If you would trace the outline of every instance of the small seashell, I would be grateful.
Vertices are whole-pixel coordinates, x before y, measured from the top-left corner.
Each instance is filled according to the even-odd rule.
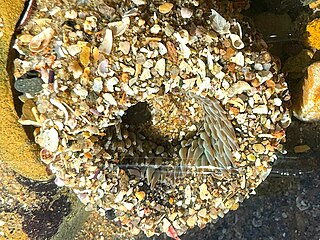
[[[84,33],[85,32],[89,34],[91,34],[93,30],[95,30],[97,27],[97,18],[93,16],[89,16],[91,17],[86,17],[86,19],[83,25],[84,29]]]
[[[252,88],[249,83],[248,83],[244,81],[239,81],[235,83],[228,89],[227,93],[228,97],[232,97],[238,94],[240,94],[244,92],[245,91],[251,91],[252,89]]]
[[[183,7],[180,12],[181,13],[181,17],[184,18],[186,18],[187,19],[192,17],[193,13],[193,11],[188,8]]]
[[[256,114],[268,114],[268,107],[265,105],[260,105],[254,108],[253,109],[253,113]]]
[[[107,102],[108,103],[111,105],[117,106],[117,103],[113,96],[109,93],[105,93],[104,92],[103,97]]]
[[[230,27],[230,23],[224,18],[216,11],[212,9],[211,8],[211,13],[210,18],[211,24],[213,28],[213,30],[220,34],[225,34],[229,33]]]
[[[204,183],[199,186],[200,194],[200,199],[203,200],[207,200],[211,199],[211,195],[209,191],[207,189],[207,185]]]
[[[119,49],[122,53],[123,51],[123,54],[127,55],[130,51],[130,46],[131,48],[130,42],[126,41],[122,42],[120,42],[119,45]]]
[[[230,58],[230,61],[240,66],[244,66],[245,61],[244,56],[242,52],[238,52],[235,56]]]
[[[185,204],[188,205],[191,203],[191,188],[188,184],[185,189]]]
[[[239,49],[240,49],[244,48],[244,44],[240,37],[238,35],[234,34],[229,34],[230,39],[232,44],[234,48]]]
[[[159,12],[163,14],[169,13],[172,9],[173,8],[173,4],[171,3],[165,3],[159,6]]]
[[[99,63],[97,71],[100,76],[105,77],[106,77],[109,71],[109,61],[106,59],[103,60]]]
[[[80,65],[75,59],[74,61],[69,64],[68,69],[71,73],[72,72],[74,78],[76,79],[80,78],[81,74],[82,76],[83,70]]]
[[[155,66],[155,70],[159,73],[160,76],[164,76],[165,74],[165,69],[166,65],[165,60],[163,57],[162,59],[160,59],[156,62]]]
[[[127,30],[130,25],[130,19],[129,17],[125,17],[121,20],[123,21],[112,22],[108,24],[108,26],[112,31],[114,36],[120,36]]]
[[[100,93],[102,91],[103,87],[103,80],[102,82],[101,78],[98,78],[94,79],[92,88],[94,92],[95,91],[96,93]]]
[[[141,5],[145,5],[146,3],[146,1],[144,0],[132,0],[132,2],[138,6]]]
[[[46,149],[51,152],[53,152],[57,151],[59,143],[59,137],[58,133],[54,128],[50,128],[43,131],[38,137],[38,144],[42,147]]]
[[[105,82],[105,85],[110,92],[114,92],[114,86],[120,81],[115,77],[113,77],[109,79]]]
[[[140,80],[144,81],[145,80],[150,79],[152,77],[150,71],[150,69],[144,68],[141,75],[140,76]]]
[[[55,33],[55,31],[51,28],[49,27],[44,30],[37,35],[32,38],[29,44],[29,47],[30,51],[35,52],[40,52],[44,50],[49,44],[51,40]]]
[[[153,34],[157,34],[161,31],[161,27],[157,24],[155,24],[150,30],[151,33]]]
[[[113,35],[112,30],[108,29],[106,29],[105,35],[103,40],[99,48],[99,51],[107,54],[110,54],[112,49],[113,39]]]

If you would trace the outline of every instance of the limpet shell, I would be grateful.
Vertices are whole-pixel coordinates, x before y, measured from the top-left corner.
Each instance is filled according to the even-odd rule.
[[[51,40],[54,35],[55,32],[51,27],[47,28],[37,35],[32,38],[29,44],[29,49],[33,52],[40,52],[44,50],[49,44]]]

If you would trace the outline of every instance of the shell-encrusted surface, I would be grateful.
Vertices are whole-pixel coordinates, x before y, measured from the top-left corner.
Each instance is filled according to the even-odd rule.
[[[228,15],[222,5],[212,2],[211,9],[195,1],[178,1],[174,3],[158,3],[137,0],[108,5],[104,2],[93,4],[87,0],[58,6],[40,1],[38,8],[49,10],[37,12],[18,36],[16,46],[23,57],[15,61],[15,75],[18,81],[31,70],[39,71],[42,79],[48,79],[48,72],[52,73],[50,80],[43,83],[40,91],[24,91],[28,106],[36,106],[35,114],[23,114],[23,124],[29,115],[34,126],[41,126],[35,130],[36,142],[42,147],[41,158],[56,176],[56,185],[70,187],[89,210],[97,209],[103,215],[111,211],[122,228],[136,234],[143,232],[148,236],[158,235],[164,232],[175,238],[196,226],[203,227],[209,222],[236,208],[264,180],[271,170],[271,164],[276,158],[275,151],[282,148],[281,143],[285,138],[284,130],[290,123],[285,105],[289,98],[287,87],[275,61],[263,46],[255,42],[256,33],[247,22],[239,22]],[[48,27],[47,21],[40,19],[50,19],[50,26],[55,34],[44,42],[46,46],[42,52],[30,52],[28,39],[32,40]],[[21,37],[27,34],[34,37]]]

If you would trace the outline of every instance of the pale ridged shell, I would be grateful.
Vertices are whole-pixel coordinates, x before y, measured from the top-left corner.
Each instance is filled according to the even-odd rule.
[[[32,38],[29,44],[29,49],[33,52],[40,52],[44,50],[49,44],[51,40],[55,33],[55,31],[51,28],[47,28],[41,32],[37,35]]]

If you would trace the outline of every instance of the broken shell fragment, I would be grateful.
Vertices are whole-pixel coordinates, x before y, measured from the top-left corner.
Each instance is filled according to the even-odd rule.
[[[106,54],[110,54],[112,49],[113,39],[113,34],[111,29],[106,29],[105,34],[105,35],[101,44],[99,48],[99,51],[104,53]]]
[[[127,30],[130,25],[130,19],[129,17],[125,17],[121,20],[123,21],[112,22],[108,24],[108,26],[112,31],[114,36],[120,36]]]
[[[244,48],[244,44],[240,37],[238,35],[234,34],[229,34],[230,39],[233,47],[237,49],[241,49]]]
[[[36,140],[39,145],[44,148],[51,152],[53,152],[57,151],[59,143],[59,136],[57,130],[53,129],[55,128],[51,128],[45,130],[37,136]]]
[[[211,25],[213,29],[214,30],[218,33],[221,34],[225,34],[229,33],[230,27],[230,23],[216,11],[212,9],[211,8],[211,13],[210,17]]]
[[[41,32],[37,35],[32,38],[29,44],[29,47],[30,51],[35,52],[40,52],[44,50],[49,44],[51,40],[54,35],[55,31],[51,28],[47,28]]]

